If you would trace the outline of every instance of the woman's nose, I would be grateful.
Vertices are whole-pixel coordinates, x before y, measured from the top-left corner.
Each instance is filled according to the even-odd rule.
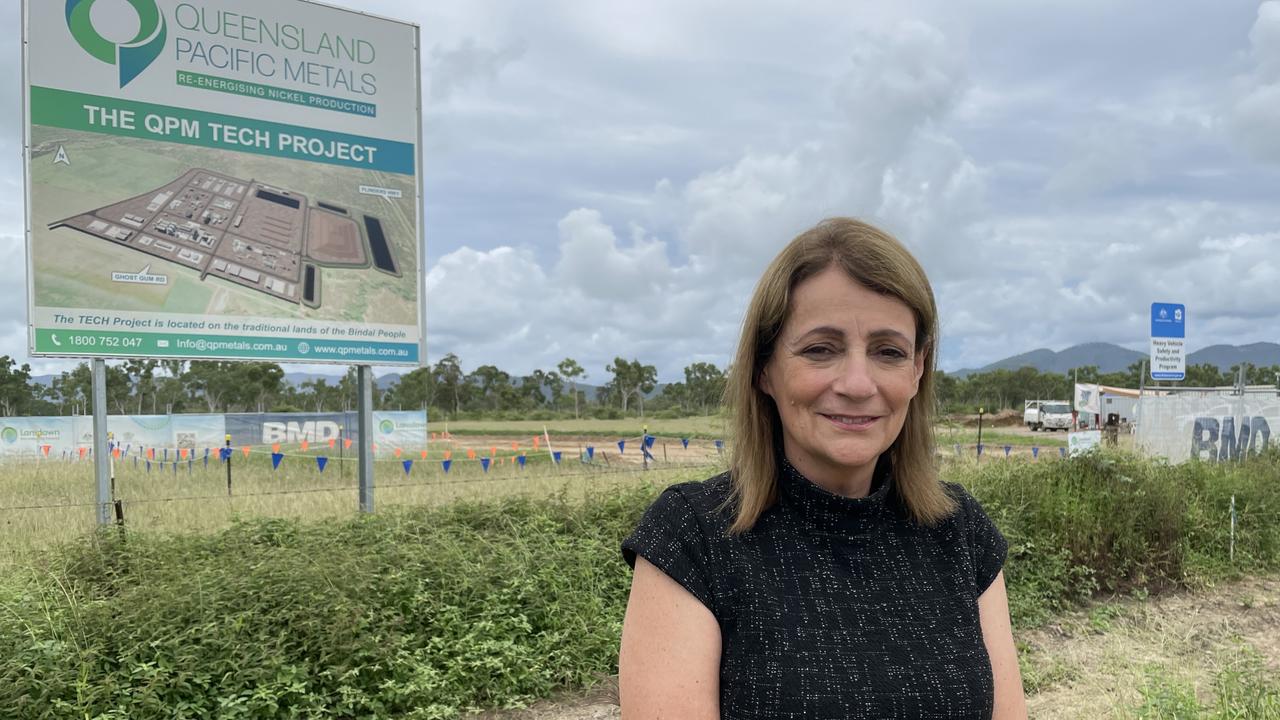
[[[840,365],[837,376],[834,380],[832,387],[838,393],[854,398],[865,398],[873,396],[877,390],[873,374],[874,370],[871,363],[864,355],[850,353]]]

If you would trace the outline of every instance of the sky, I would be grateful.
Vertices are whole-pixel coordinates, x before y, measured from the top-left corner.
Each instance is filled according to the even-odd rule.
[[[660,381],[676,381],[690,362],[729,363],[748,296],[766,263],[795,235],[828,216],[857,216],[891,231],[918,257],[931,279],[941,312],[940,368],[974,368],[1028,350],[1103,340],[1145,351],[1152,301],[1186,303],[1189,352],[1216,343],[1280,342],[1280,131],[1280,2],[945,1],[941,2],[657,0],[638,2],[348,0],[345,5],[421,26],[428,362],[454,352],[468,371],[487,363],[520,375],[573,356],[587,371],[587,382],[607,382],[606,365],[618,356],[656,365]],[[68,370],[75,362],[27,357],[19,3],[7,0],[0,13],[0,194],[0,353],[30,364],[36,374]]]

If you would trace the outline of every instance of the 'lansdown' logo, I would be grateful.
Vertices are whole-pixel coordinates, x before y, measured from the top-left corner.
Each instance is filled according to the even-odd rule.
[[[162,51],[166,41],[166,30],[165,21],[155,0],[126,0],[139,16],[139,32],[129,43],[117,44],[105,38],[93,27],[90,15],[95,0],[66,0],[65,12],[67,24],[72,36],[85,51],[98,60],[119,67],[120,87],[124,87],[151,64]]]
[[[14,427],[6,426],[0,432],[0,439],[6,444],[14,444],[18,439],[19,433]]]

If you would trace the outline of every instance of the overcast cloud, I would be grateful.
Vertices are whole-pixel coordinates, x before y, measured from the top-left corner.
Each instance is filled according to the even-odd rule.
[[[877,2],[413,2],[402,0],[347,1],[370,12],[417,22],[422,29],[429,361],[456,352],[467,370],[488,362],[520,375],[574,356],[598,383],[613,357],[639,358],[673,381],[691,361],[728,363],[747,296],[765,263],[794,235],[827,215],[855,215],[875,222],[898,235],[920,257],[934,284],[942,315],[941,367],[977,367],[1018,352],[1098,340],[1144,348],[1151,301],[1185,302],[1189,313],[1189,347],[1280,340],[1280,215],[1274,210],[1280,148],[1280,1],[1191,3],[1143,2]],[[26,358],[18,6],[8,1],[0,11],[7,32],[0,42],[0,86],[8,111],[0,128],[0,279],[9,302],[0,307],[0,350],[49,373],[70,365]]]

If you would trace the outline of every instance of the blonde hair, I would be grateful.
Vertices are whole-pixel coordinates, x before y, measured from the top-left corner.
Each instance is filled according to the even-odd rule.
[[[902,301],[914,314],[916,329],[915,352],[924,354],[924,366],[916,394],[910,402],[902,430],[887,451],[892,462],[894,489],[914,521],[932,526],[954,512],[956,504],[938,478],[933,431],[936,404],[933,379],[938,333],[936,305],[930,284],[920,264],[899,241],[878,228],[852,218],[829,218],[796,237],[775,257],[762,276],[746,309],[740,341],[725,390],[725,400],[730,410],[734,441],[729,458],[735,519],[728,531],[735,534],[749,530],[767,508],[776,503],[782,427],[774,401],[757,385],[762,371],[772,355],[776,341],[789,312],[791,293],[798,284],[834,265],[842,269],[852,280],[869,289]]]

